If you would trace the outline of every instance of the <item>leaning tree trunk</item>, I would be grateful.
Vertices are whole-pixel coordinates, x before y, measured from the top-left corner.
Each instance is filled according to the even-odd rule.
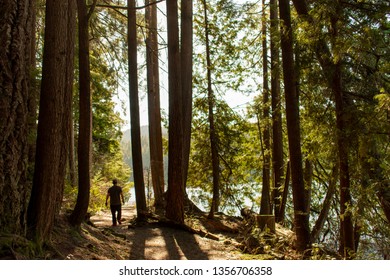
[[[129,84],[130,106],[131,128],[131,136],[133,167],[133,171],[136,197],[137,219],[142,221],[146,218],[145,215],[147,208],[146,206],[145,189],[143,173],[142,152],[141,147],[140,124],[139,109],[138,84],[137,57],[136,11],[135,6],[135,0],[128,0],[128,58]]]
[[[25,234],[25,217],[30,189],[27,173],[28,169],[28,118],[30,67],[32,59],[31,47],[34,36],[32,29],[33,1],[14,1],[6,0],[1,2],[0,15],[0,119],[0,127],[1,131],[0,142],[0,231],[17,234]]]
[[[329,213],[333,199],[337,189],[337,183],[338,173],[339,171],[337,166],[336,166],[332,168],[332,172],[329,177],[329,182],[327,192],[323,201],[321,210],[311,232],[311,241],[314,242],[318,242],[319,237]]]
[[[291,172],[293,197],[294,211],[294,227],[297,238],[297,249],[302,252],[310,247],[310,241],[309,222],[307,210],[307,201],[305,197],[303,174],[300,131],[299,106],[294,69],[293,46],[293,36],[292,32],[290,8],[288,0],[279,0],[280,19],[284,22],[281,33],[281,40],[285,94],[287,127]]]

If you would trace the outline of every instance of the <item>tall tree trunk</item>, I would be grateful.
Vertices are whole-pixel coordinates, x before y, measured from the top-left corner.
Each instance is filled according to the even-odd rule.
[[[309,223],[307,209],[307,202],[305,198],[302,161],[299,112],[299,101],[297,93],[296,83],[294,69],[293,46],[293,37],[291,23],[290,5],[288,0],[279,0],[279,4],[280,18],[283,22],[281,34],[281,42],[283,63],[284,85],[285,89],[286,109],[287,128],[291,169],[293,197],[294,211],[294,228],[297,238],[297,249],[302,252],[310,247],[310,240]]]
[[[350,189],[349,161],[348,156],[349,153],[348,148],[347,124],[346,119],[347,115],[342,87],[342,75],[340,54],[336,54],[337,59],[334,62],[334,66],[331,75],[332,82],[331,87],[334,95],[336,108],[337,145],[338,147],[339,165],[340,171],[340,220],[342,235],[340,247],[343,253],[345,258],[350,259],[354,257],[355,248],[353,223],[352,216],[352,199]],[[340,11],[340,7],[336,7],[337,14],[334,14],[331,19],[331,25],[332,29],[331,36],[332,45],[337,49],[335,45],[338,38],[338,18]]]
[[[144,5],[147,5],[146,12],[146,23],[148,27],[148,35],[146,41],[147,53],[146,51],[147,59],[148,103],[149,123],[150,160],[151,164],[152,181],[155,200],[155,207],[160,208],[162,207],[164,188],[164,171],[163,160],[162,137],[161,120],[160,101],[159,78],[159,72],[157,28],[157,9],[156,5],[149,5],[150,1],[146,0]]]
[[[269,76],[268,65],[268,61],[267,32],[267,24],[266,15],[265,0],[263,0],[262,3],[263,12],[262,17],[262,44],[263,76],[263,109],[262,111],[264,127],[262,129],[262,136],[264,144],[263,155],[263,167],[262,171],[263,175],[262,188],[261,204],[260,209],[260,214],[272,214],[271,200],[270,195],[271,190],[270,177],[270,140],[269,117],[269,84],[268,80]]]
[[[80,226],[83,221],[88,210],[90,194],[91,180],[92,146],[92,99],[90,87],[90,74],[89,51],[89,39],[88,22],[89,22],[87,5],[85,0],[77,0],[78,14],[79,58],[79,126],[78,149],[78,193],[76,205],[70,218],[71,225]]]
[[[182,86],[183,108],[183,183],[185,189],[187,177],[189,161],[191,138],[192,110],[192,67],[193,61],[192,57],[193,51],[193,0],[181,0],[181,54],[182,76]]]
[[[31,52],[34,35],[32,27],[33,19],[33,1],[14,1],[6,0],[1,2],[0,15],[0,96],[0,127],[1,131],[0,144],[0,232],[5,232],[25,235],[25,217],[30,189],[27,176],[28,166],[28,132],[28,116],[29,112],[28,103],[31,99],[29,88],[31,65],[35,54]]]
[[[140,128],[139,106],[138,87],[137,54],[137,42],[136,17],[135,0],[128,0],[128,56],[129,86],[130,106],[131,128],[132,159],[133,161],[133,172],[135,188],[136,201],[137,215],[137,219],[141,221],[145,219],[146,206],[145,189],[143,171],[141,143]]]
[[[169,133],[168,156],[169,160],[168,167],[168,185],[167,200],[166,217],[180,224],[184,224],[184,199],[185,195],[184,190],[183,177],[183,106],[181,70],[179,35],[178,16],[178,7],[177,0],[166,0],[167,20],[168,42],[168,72],[169,94]]]
[[[28,209],[28,224],[31,235],[39,244],[47,238],[51,231],[56,214],[59,210],[62,199],[69,144],[69,133],[71,114],[72,93],[70,85],[73,80],[74,45],[76,10],[76,4],[75,0],[61,1],[47,0],[46,5],[45,40],[42,69],[42,79],[39,112],[36,157],[34,179],[30,202]]]
[[[279,35],[278,12],[277,0],[270,0],[270,18],[271,22],[270,26],[271,32],[271,37],[270,41],[271,47],[271,92],[272,114],[272,133],[273,137],[272,146],[273,179],[273,193],[274,213],[276,222],[280,222],[281,218],[279,212],[282,196],[283,174],[284,161],[283,156],[283,146],[282,123],[281,108],[280,85],[280,66],[278,41]]]
[[[205,29],[206,51],[207,82],[208,86],[207,90],[208,94],[207,98],[208,100],[208,109],[209,131],[210,147],[211,151],[212,165],[213,189],[213,193],[212,202],[208,218],[214,218],[214,212],[216,212],[219,210],[220,198],[220,179],[218,147],[218,140],[216,131],[214,117],[215,97],[212,90],[211,69],[210,47],[209,38],[209,30],[208,15],[207,11],[208,9],[207,5],[206,0],[203,0],[204,11]]]

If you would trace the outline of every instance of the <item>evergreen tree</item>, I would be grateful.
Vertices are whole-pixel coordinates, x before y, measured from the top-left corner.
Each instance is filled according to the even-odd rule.
[[[73,81],[74,42],[76,15],[76,1],[71,0],[67,1],[46,1],[45,42],[42,66],[42,81],[40,99],[36,157],[33,187],[29,204],[27,221],[31,236],[40,244],[49,236],[56,216],[60,209],[64,189],[66,165],[68,155],[69,127],[70,129],[72,94],[71,87]]]

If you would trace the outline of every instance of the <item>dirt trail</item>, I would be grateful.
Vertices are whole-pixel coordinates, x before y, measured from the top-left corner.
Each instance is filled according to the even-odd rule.
[[[128,243],[129,248],[127,252],[122,252],[123,257],[127,259],[142,260],[227,260],[240,259],[240,252],[234,247],[226,236],[219,235],[220,241],[213,240],[178,229],[167,227],[163,227],[154,223],[146,225],[128,228],[129,223],[135,216],[135,211],[134,206],[124,206],[122,212],[123,224],[115,227],[111,227],[111,215],[109,210],[102,212],[97,215],[91,217],[91,220],[98,229],[108,230],[116,236],[123,237]],[[123,250],[123,246],[121,246],[120,250]]]

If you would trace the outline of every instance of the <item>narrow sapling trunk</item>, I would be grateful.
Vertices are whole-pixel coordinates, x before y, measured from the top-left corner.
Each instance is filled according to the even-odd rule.
[[[279,32],[277,0],[270,0],[270,17],[271,23],[270,27],[271,35],[270,41],[271,47],[271,87],[272,119],[272,150],[273,182],[273,193],[274,213],[276,222],[281,222],[281,216],[279,213],[282,199],[283,177],[284,158],[283,157],[283,145],[282,122],[281,108],[280,85],[280,66],[278,40]]]

